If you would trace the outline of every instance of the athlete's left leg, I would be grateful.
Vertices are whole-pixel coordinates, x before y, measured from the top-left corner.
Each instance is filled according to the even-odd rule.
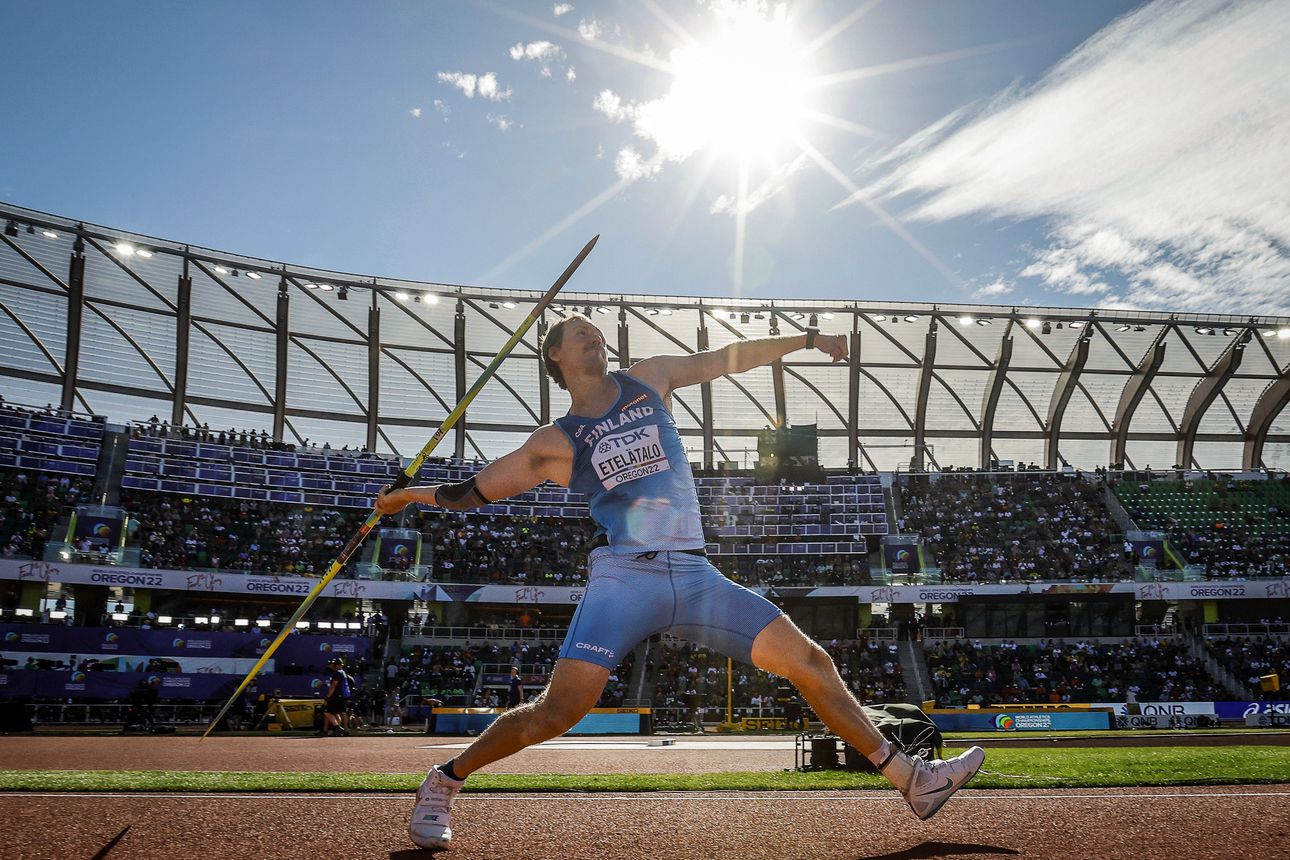
[[[867,717],[840,677],[833,661],[823,649],[799,630],[787,616],[781,615],[762,630],[752,644],[752,663],[759,668],[789,680],[800,692],[815,712],[830,729],[864,755],[871,756],[881,748],[884,739]]]

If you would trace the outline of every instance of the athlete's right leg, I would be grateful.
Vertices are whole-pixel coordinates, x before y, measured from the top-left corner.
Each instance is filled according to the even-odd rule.
[[[419,788],[409,827],[409,836],[414,843],[424,848],[447,849],[452,841],[451,809],[466,777],[478,769],[532,745],[562,734],[578,722],[594,705],[605,686],[610,670],[606,667],[576,659],[564,658],[557,661],[551,681],[537,700],[502,713],[468,749],[450,763],[455,780],[440,766],[433,767]]]
[[[461,754],[453,760],[453,771],[462,779],[479,769],[534,744],[559,736],[570,729],[595,705],[607,682],[611,670],[596,664],[566,657],[557,661],[550,683],[536,701],[518,706],[502,714]]]

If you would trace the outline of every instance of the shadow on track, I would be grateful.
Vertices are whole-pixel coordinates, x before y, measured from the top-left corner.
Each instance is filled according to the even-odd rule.
[[[857,860],[933,860],[937,858],[971,855],[1021,855],[1020,851],[1010,848],[969,843],[955,843],[932,841],[922,843],[907,849],[868,857],[857,858]],[[395,855],[391,854],[391,860],[396,860]]]
[[[130,825],[128,825],[100,849],[90,860],[102,860],[107,857],[109,853],[126,834],[130,830]]]

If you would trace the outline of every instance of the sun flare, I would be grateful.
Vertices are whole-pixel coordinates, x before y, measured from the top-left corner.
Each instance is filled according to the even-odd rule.
[[[658,141],[662,155],[677,161],[704,150],[745,160],[754,157],[769,159],[789,149],[801,134],[813,108],[811,78],[806,50],[793,37],[792,29],[782,7],[768,14],[753,5],[728,7],[717,19],[717,28],[707,39],[698,40],[672,51],[669,66],[674,79],[666,97],[642,106],[636,122],[639,128]]]

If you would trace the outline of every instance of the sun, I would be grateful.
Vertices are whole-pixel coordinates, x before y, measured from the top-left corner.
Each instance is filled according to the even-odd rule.
[[[673,51],[668,66],[674,78],[667,96],[642,106],[636,119],[638,129],[658,142],[661,156],[677,161],[701,151],[735,157],[744,162],[756,158],[770,160],[795,146],[813,110],[813,88],[807,53],[794,37],[783,6],[767,13],[755,4],[728,6],[717,17],[717,28],[704,40],[695,40]]]

